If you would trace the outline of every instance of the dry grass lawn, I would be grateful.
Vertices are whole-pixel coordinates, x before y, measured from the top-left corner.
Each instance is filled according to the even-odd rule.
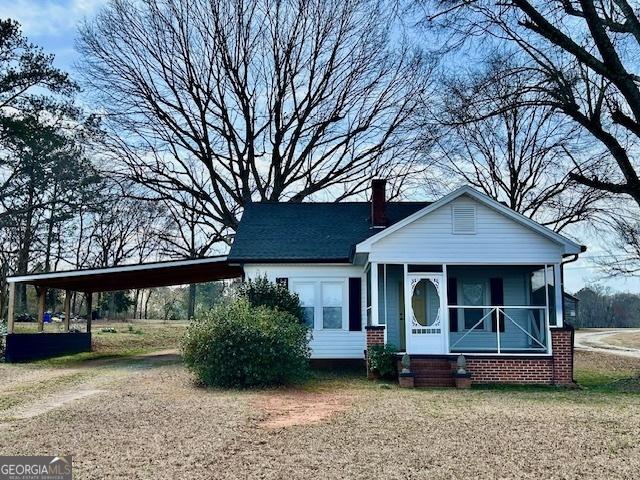
[[[73,454],[75,478],[82,479],[361,478],[427,478],[432,479],[497,478],[618,479],[638,478],[640,467],[640,397],[636,375],[640,370],[640,361],[593,353],[576,353],[577,379],[586,385],[583,390],[560,390],[552,388],[477,388],[467,392],[450,389],[404,390],[367,381],[360,376],[317,374],[312,382],[298,388],[255,391],[229,391],[198,388],[175,355],[143,355],[76,362],[0,366],[0,439],[0,451],[4,454]]]

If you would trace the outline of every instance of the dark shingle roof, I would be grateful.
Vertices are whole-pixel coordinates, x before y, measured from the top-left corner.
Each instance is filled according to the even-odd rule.
[[[246,207],[237,230],[234,242],[228,256],[228,261],[237,262],[266,261],[331,261],[338,262],[349,261],[352,248],[358,243],[381,231],[370,227],[370,202],[349,202],[347,203],[252,203]],[[385,207],[390,226],[428,205],[428,202],[389,202]]]

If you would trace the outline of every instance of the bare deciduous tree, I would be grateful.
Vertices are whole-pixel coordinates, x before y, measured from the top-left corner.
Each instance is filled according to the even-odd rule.
[[[229,243],[243,206],[251,200],[300,201],[322,194],[337,201],[366,191],[369,178],[382,175],[402,181],[424,169],[414,150],[414,116],[429,87],[430,64],[421,53],[395,39],[384,3],[367,0],[113,0],[95,19],[81,28],[79,44],[88,86],[108,113],[105,124],[111,134],[110,149],[126,164],[127,174],[148,189],[149,195],[202,215],[214,238]]]
[[[528,79],[522,75],[513,74],[506,77],[500,75],[508,59],[497,57],[488,62],[486,70],[468,80],[455,76],[446,80],[444,89],[448,92],[441,122],[449,129],[438,141],[444,156],[442,164],[444,170],[465,183],[470,184],[515,210],[559,232],[571,224],[594,218],[601,210],[606,193],[579,183],[570,174],[575,171],[573,158],[582,154],[576,126],[559,118],[552,108],[544,105],[528,105],[517,98]],[[481,103],[475,100],[479,97],[487,99]]]
[[[640,206],[640,181],[637,151],[640,138],[640,73],[636,67],[640,48],[640,19],[635,5],[625,0],[506,0],[437,0],[431,3],[419,2],[428,5],[425,24],[443,27],[458,40],[483,39],[485,48],[511,48],[511,54],[519,56],[524,62],[515,69],[517,73],[525,71],[531,80],[523,91],[525,102],[541,103],[563,113],[596,140],[607,154],[598,161],[578,162],[571,177],[582,184],[614,194],[628,195]],[[505,75],[515,73],[507,69]]]

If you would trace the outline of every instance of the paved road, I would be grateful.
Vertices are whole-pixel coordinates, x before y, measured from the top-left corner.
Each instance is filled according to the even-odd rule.
[[[640,332],[640,329],[591,329],[587,330],[576,330],[575,335],[575,348],[582,350],[608,353],[613,354],[631,357],[640,358],[640,349],[618,346],[607,343],[607,337],[611,335],[627,332],[631,333]]]

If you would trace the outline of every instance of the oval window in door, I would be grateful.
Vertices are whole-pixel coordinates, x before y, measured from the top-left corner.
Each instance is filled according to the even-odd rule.
[[[429,279],[422,279],[418,281],[413,290],[412,299],[412,307],[413,315],[416,326],[427,327],[431,327],[437,322],[440,310],[440,300],[438,292],[434,284]]]

